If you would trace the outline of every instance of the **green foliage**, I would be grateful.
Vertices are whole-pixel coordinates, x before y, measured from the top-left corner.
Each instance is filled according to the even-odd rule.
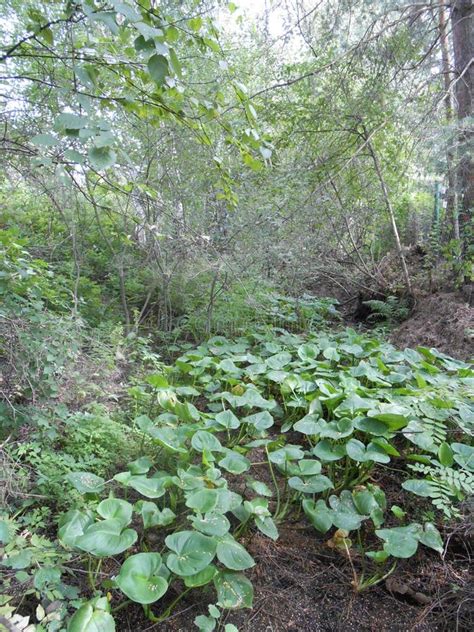
[[[373,285],[389,295],[386,301],[367,301],[374,320],[391,326],[408,316],[407,306],[395,296],[400,290],[399,258],[390,256],[396,240],[399,253],[414,254],[406,245],[431,240],[429,271],[443,257],[458,275],[469,270],[468,230],[441,248],[448,234],[438,192],[432,226],[430,175],[459,160],[452,137],[440,154],[433,97],[445,89],[431,62],[441,57],[433,41],[431,7],[415,18],[404,9],[363,1],[341,7],[335,22],[331,2],[301,19],[299,8],[287,2],[280,12],[288,36],[269,42],[270,18],[263,29],[240,17],[238,31],[228,15],[238,11],[234,3],[208,2],[59,1],[31,4],[10,0],[1,7],[5,166],[0,183],[2,226],[0,233],[0,472],[1,476],[0,561],[8,593],[29,597],[20,607],[35,608],[38,632],[114,632],[114,605],[140,604],[153,625],[163,622],[188,592],[216,602],[194,620],[199,630],[237,630],[223,619],[224,611],[252,607],[253,589],[248,572],[256,563],[246,546],[255,531],[274,541],[285,518],[304,516],[328,545],[349,558],[356,591],[385,580],[400,559],[409,559],[422,546],[441,553],[443,520],[458,518],[461,504],[473,494],[473,367],[423,347],[398,351],[374,337],[328,327],[340,320],[337,301],[308,293],[338,293],[344,306],[350,303],[355,290]],[[32,626],[11,608],[9,595],[0,597],[0,626]],[[394,506],[384,473],[395,464],[402,477]],[[410,273],[422,285],[416,260],[409,259]]]
[[[72,473],[66,479],[83,497],[83,508],[71,510],[60,519],[59,537],[65,548],[85,552],[91,561],[134,551],[123,564],[114,584],[130,599],[142,604],[151,621],[160,621],[169,614],[171,605],[158,615],[151,611],[177,582],[184,580],[186,591],[214,585],[220,608],[251,607],[252,587],[244,573],[256,563],[238,538],[247,529],[257,529],[271,539],[278,539],[278,525],[294,507],[301,506],[310,523],[322,534],[335,528],[329,544],[352,555],[357,549],[367,561],[354,586],[360,591],[380,581],[395,568],[396,560],[413,556],[420,544],[441,552],[443,539],[432,523],[419,524],[400,506],[390,512],[408,524],[392,527],[384,489],[368,481],[395,458],[403,458],[412,469],[425,475],[423,479],[403,482],[406,492],[436,499],[435,505],[449,516],[439,498],[439,484],[433,494],[434,480],[455,480],[460,493],[450,492],[450,507],[470,492],[471,444],[450,441],[470,420],[465,394],[473,376],[470,366],[428,349],[397,351],[392,347],[347,329],[336,334],[310,333],[304,337],[281,329],[257,330],[233,340],[218,335],[195,349],[186,344],[182,355],[129,390],[136,431],[142,435],[143,454],[108,481],[87,471]],[[264,446],[273,490],[263,481],[248,478],[248,486],[256,494],[249,501],[230,489],[228,475],[243,475],[250,470],[252,448]],[[374,529],[381,548],[367,551],[367,538]],[[202,630],[212,625],[213,615],[199,617],[196,623]],[[150,548],[154,531],[161,542],[160,555]],[[427,463],[435,464],[441,474],[436,478]],[[95,573],[91,571],[91,586],[96,587]],[[357,532],[357,544],[352,543],[351,532]],[[436,424],[421,423],[428,418]],[[287,442],[291,430],[293,443]]]
[[[54,440],[50,440],[54,418],[47,421],[48,425],[37,432],[36,439],[23,442],[9,449],[9,453],[14,460],[32,472],[31,482],[36,492],[45,495],[55,508],[64,508],[78,501],[64,485],[65,477],[77,471],[92,472],[94,476],[106,476],[114,466],[127,460],[134,455],[138,447],[138,435],[122,423],[114,420],[106,412],[100,413],[77,413],[65,416],[60,434],[56,432]]]
[[[381,321],[386,323],[389,325],[395,325],[408,317],[409,313],[409,308],[400,299],[395,296],[389,296],[384,300],[372,300],[364,301],[364,305],[370,307],[372,312],[369,318],[374,321]]]

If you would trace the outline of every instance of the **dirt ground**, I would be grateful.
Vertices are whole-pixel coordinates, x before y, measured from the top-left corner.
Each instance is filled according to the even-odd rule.
[[[456,293],[438,293],[430,295],[418,297],[411,316],[392,332],[389,340],[399,348],[422,346],[433,347],[453,357],[464,360],[472,360],[474,356],[474,308],[470,307],[464,296]]]

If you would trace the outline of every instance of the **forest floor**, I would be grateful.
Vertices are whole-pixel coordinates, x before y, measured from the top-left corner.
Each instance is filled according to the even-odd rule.
[[[360,632],[431,632],[472,630],[474,619],[474,573],[471,562],[474,540],[472,522],[468,519],[464,525],[446,533],[448,544],[443,560],[424,548],[414,557],[401,563],[394,574],[378,585],[362,593],[355,592],[349,582],[354,569],[352,563],[343,552],[329,548],[326,537],[319,534],[299,515],[279,527],[280,538],[275,542],[255,532],[244,544],[258,564],[249,575],[255,590],[253,611],[232,612],[230,620],[243,632],[340,632],[353,630]],[[440,292],[419,298],[410,316],[391,333],[390,341],[399,348],[422,346],[433,347],[456,358],[467,360],[474,358],[474,309],[470,307],[461,293]],[[166,622],[152,626],[144,618],[139,606],[126,610],[119,629],[146,632],[156,629],[168,632],[186,632],[192,629],[194,617],[205,610],[206,602],[188,598]],[[384,480],[384,488],[391,487],[395,495],[398,486],[397,480]],[[465,587],[459,595],[453,587],[461,581]]]
[[[279,527],[279,539],[275,542],[255,531],[241,541],[257,563],[248,574],[255,592],[253,609],[229,612],[221,622],[222,629],[226,622],[232,622],[242,632],[432,632],[471,631],[474,620],[474,571],[471,561],[474,550],[474,533],[471,520],[473,507],[467,507],[465,523],[445,527],[444,540],[448,543],[443,558],[423,547],[411,559],[399,561],[395,573],[379,584],[361,593],[355,592],[350,582],[354,572],[360,573],[360,559],[349,559],[344,552],[330,548],[327,537],[317,533],[302,515],[293,515]],[[390,341],[400,349],[420,346],[433,347],[456,358],[467,360],[474,358],[474,311],[460,293],[441,292],[419,298],[410,316],[391,333]],[[162,623],[153,624],[144,617],[142,607],[133,603],[117,617],[119,631],[150,632],[187,632],[194,629],[193,621],[198,614],[206,613],[207,595],[205,591],[187,596],[173,614]],[[391,491],[390,503],[400,502],[399,494],[400,488],[397,473],[374,482]],[[244,477],[235,476],[232,486],[235,491],[245,494]],[[252,461],[260,461],[263,456],[256,451],[255,455],[248,455]],[[268,479],[268,472],[262,466],[259,480]],[[429,503],[419,498],[415,501],[429,509]]]
[[[450,356],[464,360],[471,360],[474,356],[474,308],[470,307],[462,293],[440,292],[419,298],[409,318],[393,331],[390,337],[391,342],[400,348],[421,346],[434,347]]]
[[[448,543],[443,560],[431,550],[420,548],[416,556],[408,560],[400,560],[395,572],[383,582],[361,593],[354,591],[351,582],[353,571],[360,572],[360,559],[349,560],[345,554],[328,546],[328,537],[317,533],[302,516],[292,516],[279,526],[279,539],[275,542],[254,531],[241,541],[257,563],[248,575],[254,587],[254,604],[252,610],[229,611],[221,623],[233,622],[240,632],[347,632],[471,632],[474,619],[474,573],[472,564],[473,542],[472,520],[443,534]],[[142,608],[137,604],[131,604],[116,618],[119,632],[192,632],[194,617],[206,612],[208,600],[206,593],[194,593],[182,600],[176,612],[162,623],[152,624],[144,617]],[[391,501],[396,501],[398,483],[396,475],[383,481],[383,485],[392,489]],[[239,477],[235,477],[235,489],[239,491]]]

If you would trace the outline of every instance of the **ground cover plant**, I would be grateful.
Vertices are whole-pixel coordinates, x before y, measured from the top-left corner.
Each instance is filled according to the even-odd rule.
[[[351,573],[346,582],[360,592],[386,579],[396,569],[398,561],[413,557],[421,545],[439,555],[443,552],[442,521],[458,517],[460,505],[474,490],[474,467],[472,389],[474,373],[469,365],[428,348],[397,350],[391,345],[351,329],[302,335],[266,326],[233,339],[217,336],[198,346],[184,345],[175,361],[134,380],[127,393],[130,426],[139,436],[139,455],[108,479],[85,470],[68,473],[63,482],[75,494],[72,508],[60,516],[57,534],[61,547],[48,559],[48,543],[10,534],[9,519],[2,520],[3,568],[17,569],[16,581],[29,581],[30,571],[45,613],[54,601],[78,608],[66,628],[71,631],[115,630],[114,615],[131,601],[143,605],[144,614],[153,622],[165,621],[190,590],[211,603],[208,614],[196,616],[195,625],[202,630],[214,630],[223,611],[252,607],[253,586],[246,573],[256,562],[241,542],[257,531],[277,541],[279,526],[298,514],[350,561]],[[73,586],[65,587],[63,576],[70,556],[79,556],[87,570],[88,586],[79,597]],[[404,504],[390,504],[393,491],[383,489],[383,472],[397,470]],[[419,510],[413,496],[431,500],[433,510]],[[37,629],[62,629],[44,621]],[[53,609],[55,622],[66,615]]]

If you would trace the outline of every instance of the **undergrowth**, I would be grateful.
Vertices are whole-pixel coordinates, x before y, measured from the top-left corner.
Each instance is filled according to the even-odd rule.
[[[145,366],[131,374],[117,409],[95,406],[89,412],[55,409],[56,418],[37,428],[21,441],[5,445],[9,464],[24,474],[23,501],[10,497],[0,525],[6,591],[10,597],[24,591],[36,601],[36,630],[107,631],[117,629],[114,618],[130,602],[142,603],[144,615],[154,622],[162,622],[189,593],[200,593],[212,605],[194,621],[199,630],[214,630],[224,611],[252,607],[253,587],[248,572],[256,563],[243,544],[255,530],[276,541],[280,524],[290,519],[303,519],[350,561],[351,575],[347,580],[356,591],[367,590],[393,573],[399,561],[413,556],[421,545],[442,554],[444,522],[459,517],[459,505],[473,493],[474,449],[472,445],[474,414],[471,396],[474,373],[470,366],[429,348],[397,350],[389,344],[350,329],[332,333],[323,329],[301,334],[263,324],[234,339],[216,335],[200,345],[176,344],[176,361],[165,365],[140,342],[134,353],[144,354]],[[399,472],[400,487],[393,502],[394,491],[385,487],[385,473]],[[411,495],[433,503],[418,511]],[[86,572],[87,585],[79,579],[77,561]],[[12,611],[6,596],[3,617]]]

